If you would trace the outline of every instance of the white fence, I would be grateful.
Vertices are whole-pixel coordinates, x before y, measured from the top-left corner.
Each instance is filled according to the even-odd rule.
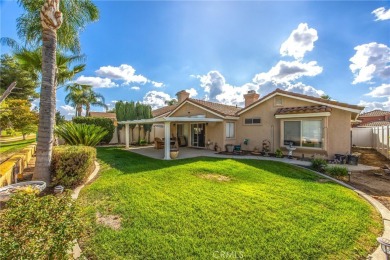
[[[390,126],[379,126],[381,127],[363,128],[352,128],[352,144],[359,147],[370,147],[374,148],[379,152],[388,158],[390,158]]]
[[[390,144],[389,139],[390,135],[389,126],[381,126],[383,127],[378,127],[372,128],[373,134],[373,147],[379,152],[388,158],[390,158],[390,153],[389,155],[390,149],[389,150]]]

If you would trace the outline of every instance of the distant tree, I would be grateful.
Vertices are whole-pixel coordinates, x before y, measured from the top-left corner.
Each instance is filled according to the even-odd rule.
[[[55,117],[56,115],[56,124],[57,126],[62,124],[66,122],[65,116],[63,115],[61,115],[60,111],[57,111]]]
[[[95,92],[91,89],[89,89],[83,93],[83,99],[86,110],[86,115],[84,116],[89,116],[90,109],[91,105],[98,106],[102,107],[106,109],[108,108],[105,102],[104,96],[100,94]]]
[[[331,100],[331,97],[328,95],[324,94],[320,96],[322,97],[320,98],[327,100]]]
[[[143,119],[144,117],[144,106],[139,102],[138,101],[135,105],[136,117],[137,120]],[[141,125],[138,125],[138,143],[140,143],[141,139]]]
[[[125,111],[125,120],[135,120],[137,119],[137,115],[135,109],[135,103],[132,101],[128,102],[126,102]],[[134,140],[134,128],[137,126],[134,124],[130,124],[129,126],[131,130],[131,142],[135,141]]]
[[[2,112],[0,116],[0,123],[2,127],[7,125],[9,127],[21,132],[24,140],[28,134],[33,133],[37,131],[38,117],[38,113],[31,109],[31,105],[28,100],[10,99],[5,102],[4,106],[2,106]]]
[[[144,107],[143,111],[145,120],[146,119],[149,119],[153,117],[152,112],[151,106],[147,105],[143,105]],[[145,140],[147,135],[147,139],[149,143],[150,141],[150,133],[152,129],[152,125],[154,124],[143,124],[144,132],[145,136]]]
[[[172,100],[167,100],[166,99],[165,104],[169,106],[177,104],[178,101],[175,99],[170,99]]]
[[[126,120],[125,119],[125,105],[123,101],[119,101],[115,103],[115,108],[116,118],[118,122]],[[118,144],[119,143],[121,143],[120,138],[120,130],[121,130],[123,126],[122,124],[118,124],[117,129]]]
[[[39,83],[38,75],[31,71],[27,71],[22,68],[15,58],[7,54],[1,55],[0,66],[0,94],[4,92],[13,81],[17,81],[17,85],[12,91],[7,98],[22,99],[26,99],[31,100],[36,98],[40,95],[34,90],[38,87]]]

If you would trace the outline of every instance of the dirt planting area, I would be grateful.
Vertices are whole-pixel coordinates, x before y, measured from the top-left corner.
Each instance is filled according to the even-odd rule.
[[[372,171],[357,172],[353,172],[350,180],[349,184],[366,193],[372,196],[378,200],[383,204],[390,210],[390,173],[386,173],[383,168],[387,165],[390,167],[390,160],[378,152],[374,149],[360,148],[353,148],[352,152],[356,152],[361,154],[359,158],[359,164],[363,164],[373,166],[380,167],[380,169]]]

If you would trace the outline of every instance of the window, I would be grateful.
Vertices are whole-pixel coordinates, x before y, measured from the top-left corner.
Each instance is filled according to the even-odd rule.
[[[235,123],[233,122],[227,122],[226,125],[226,138],[234,138],[235,136],[234,129],[235,131]]]
[[[244,123],[245,125],[260,124],[261,122],[261,118],[257,117],[258,118],[245,118]]]
[[[284,121],[284,145],[288,145],[292,144],[294,146],[305,147],[318,148],[322,148],[323,144],[322,143],[322,120],[302,120],[300,121]]]

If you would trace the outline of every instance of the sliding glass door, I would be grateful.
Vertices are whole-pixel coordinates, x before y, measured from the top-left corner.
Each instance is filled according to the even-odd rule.
[[[203,123],[194,123],[196,124],[191,124],[191,146],[196,147],[205,147],[205,124]]]

